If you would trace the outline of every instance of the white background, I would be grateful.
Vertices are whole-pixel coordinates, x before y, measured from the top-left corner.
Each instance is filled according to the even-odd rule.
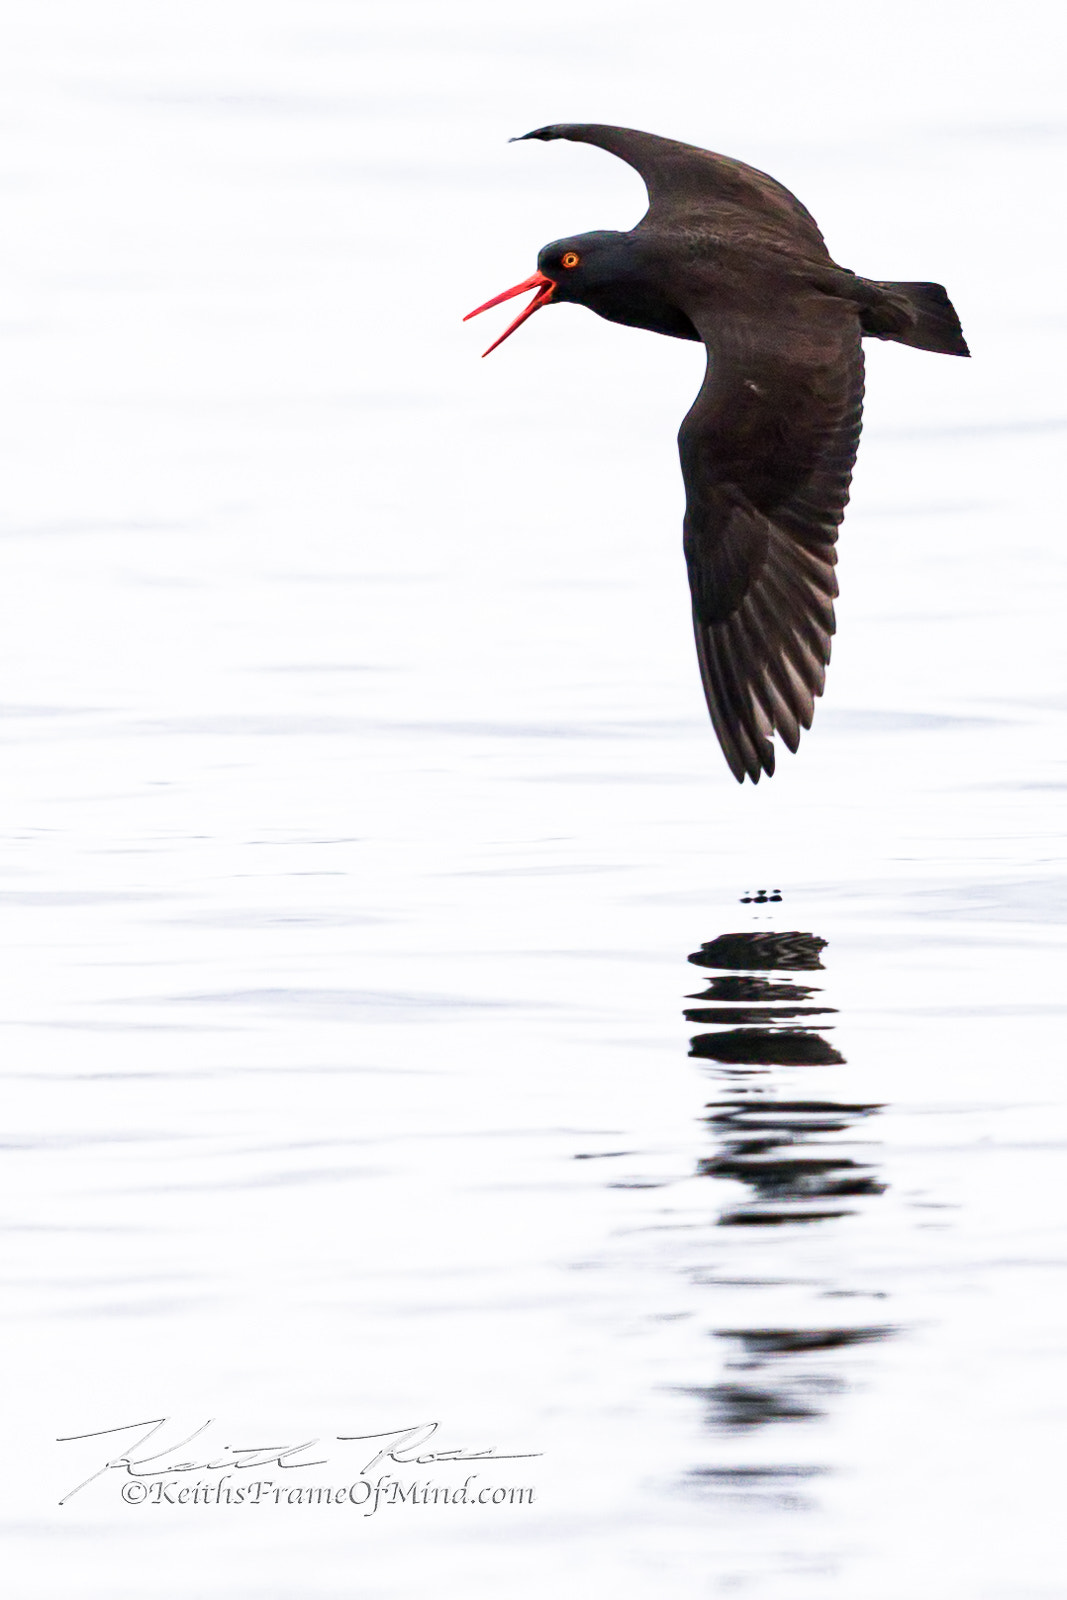
[[[1020,1600],[1061,1594],[1063,1016],[1063,120],[1061,8],[1037,4],[494,5],[312,0],[41,0],[3,13],[2,550],[6,1337],[8,1561],[19,1597],[363,1600],[424,1594],[744,1596],[753,1600]],[[674,433],[703,375],[700,349],[553,307],[482,364],[509,307],[463,327],[462,313],[530,273],[547,239],[637,221],[645,198],[634,173],[593,148],[505,141],[559,120],[621,122],[719,149],[774,173],[813,210],[838,261],[872,277],[944,281],[961,315],[972,362],[869,346],[867,423],[841,546],[839,640],[814,728],[769,784],[736,787],[707,727],[689,630]],[[684,999],[704,981],[685,955],[724,932],[765,926],[819,934],[842,1067],[774,1069],[755,1092],[884,1105],[859,1133],[888,1190],[842,1221],[782,1228],[717,1228],[742,1186],[696,1173],[716,1148],[704,1108],[734,1080],[688,1057]],[[214,1417],[214,1444],[294,1443],[439,1419],[444,1444],[544,1453],[481,1479],[536,1487],[536,1505],[513,1508],[127,1507],[115,1471],[57,1507],[105,1453],[55,1437],[166,1415],[178,1437]],[[737,1381],[729,1330],[829,1326],[892,1331],[781,1372],[783,1393],[821,1382],[820,1415],[726,1432],[691,1391]],[[348,1482],[351,1460],[334,1444],[312,1482]],[[757,887],[782,889],[780,907],[737,903]]]

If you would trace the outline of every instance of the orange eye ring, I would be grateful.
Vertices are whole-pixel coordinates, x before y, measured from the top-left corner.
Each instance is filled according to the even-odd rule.
[[[572,251],[568,251],[561,257],[561,265],[565,268],[574,268],[579,264],[580,258],[576,252]]]

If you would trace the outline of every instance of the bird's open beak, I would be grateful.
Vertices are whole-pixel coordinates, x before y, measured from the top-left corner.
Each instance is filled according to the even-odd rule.
[[[558,285],[539,271],[526,280],[491,299],[467,315],[465,321],[517,295],[529,290],[537,290],[535,297],[497,340],[483,352],[483,357],[496,348],[531,315],[550,300]]]

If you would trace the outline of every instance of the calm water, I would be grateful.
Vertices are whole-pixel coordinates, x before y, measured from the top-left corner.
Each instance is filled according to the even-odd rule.
[[[4,1505],[20,1597],[374,1600],[422,1593],[743,1596],[748,1600],[1025,1600],[1062,1594],[1064,1002],[1062,511],[1064,321],[1055,292],[1064,125],[1054,109],[1054,12],[904,8],[928,49],[886,42],[879,72],[842,8],[764,8],[761,26],[669,3],[650,21],[582,0],[559,27],[489,7],[223,1],[160,8],[54,2],[5,21],[3,529],[5,1222],[9,1444]],[[838,259],[874,276],[944,279],[976,353],[971,364],[872,348],[867,423],[842,550],[838,645],[816,727],[770,785],[736,788],[706,726],[687,618],[674,431],[701,378],[699,352],[558,308],[481,364],[493,318],[464,329],[462,312],[528,273],[546,238],[637,219],[638,180],[598,151],[503,142],[559,116],[631,122],[728,150],[790,182],[820,219]],[[56,1503],[119,1446],[64,1437],[161,1417],[172,1461],[317,1439],[315,1465],[231,1475],[344,1486],[368,1463],[347,1436],[440,1422],[438,1446],[534,1458],[389,1468],[401,1482],[535,1487],[533,1505],[126,1505],[117,1470]]]

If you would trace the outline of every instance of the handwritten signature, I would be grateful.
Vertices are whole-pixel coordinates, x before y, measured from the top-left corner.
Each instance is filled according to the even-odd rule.
[[[132,1477],[153,1477],[185,1472],[230,1471],[235,1469],[275,1467],[285,1470],[326,1464],[327,1457],[310,1459],[305,1454],[323,1442],[316,1437],[297,1444],[234,1447],[228,1444],[205,1455],[200,1445],[191,1459],[183,1459],[180,1453],[213,1426],[215,1419],[209,1419],[184,1437],[143,1454],[138,1453],[172,1423],[166,1417],[60,1437],[57,1442],[66,1443],[145,1431],[119,1455],[111,1457],[60,1499],[61,1505],[108,1471],[121,1471]],[[423,1450],[437,1433],[440,1423],[432,1422],[364,1435],[333,1435],[336,1442],[370,1444],[378,1446],[358,1472],[365,1475],[387,1460],[399,1465],[421,1465],[444,1462],[531,1459],[542,1452],[498,1453],[493,1447],[477,1450],[457,1448]]]

